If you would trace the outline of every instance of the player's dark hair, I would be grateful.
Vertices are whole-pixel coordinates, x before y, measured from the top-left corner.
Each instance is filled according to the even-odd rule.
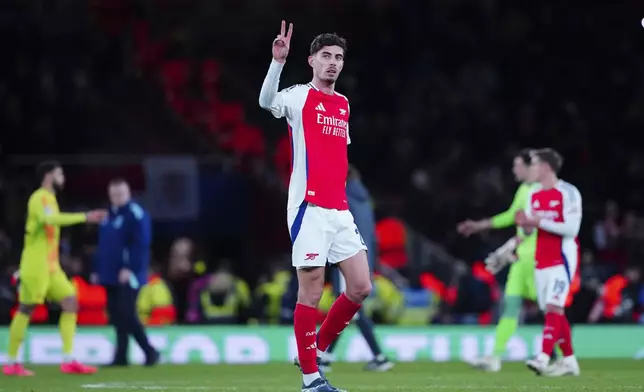
[[[345,56],[347,51],[347,44],[346,40],[335,33],[324,33],[315,37],[310,46],[310,55],[312,56],[319,52],[323,47],[330,46],[339,46],[343,51]]]
[[[546,162],[555,173],[559,173],[563,165],[563,159],[561,155],[555,150],[551,148],[543,148],[545,149],[534,150],[531,155],[538,158],[542,162]]]
[[[56,169],[63,167],[58,161],[52,160],[48,161],[44,161],[38,164],[36,170],[36,176],[38,181],[41,182],[43,181],[46,175],[47,175]]]
[[[534,150],[530,148],[524,148],[519,151],[515,156],[515,158],[520,158],[523,162],[526,165],[530,165],[531,161],[531,152]]]
[[[119,185],[128,185],[128,182],[122,177],[118,177],[111,179],[108,185],[109,187]]]

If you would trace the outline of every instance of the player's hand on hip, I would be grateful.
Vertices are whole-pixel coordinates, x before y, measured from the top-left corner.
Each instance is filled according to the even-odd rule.
[[[124,268],[120,270],[119,275],[119,283],[124,284],[129,282],[131,274],[131,271],[128,269]]]
[[[281,63],[285,62],[289,52],[291,38],[293,30],[293,24],[289,22],[288,31],[286,31],[286,22],[283,20],[281,23],[281,28],[280,33],[273,42],[272,48],[272,52],[273,58],[277,61]]]
[[[107,210],[102,209],[99,209],[90,211],[86,214],[87,220],[87,222],[92,223],[99,223],[103,221],[107,216],[108,214]]]

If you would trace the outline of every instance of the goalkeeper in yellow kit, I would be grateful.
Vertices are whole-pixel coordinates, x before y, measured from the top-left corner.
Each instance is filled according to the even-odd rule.
[[[31,314],[36,305],[42,304],[47,300],[59,303],[62,309],[59,321],[59,328],[63,346],[63,360],[61,371],[68,374],[90,374],[96,372],[96,368],[79,364],[72,356],[73,341],[76,329],[77,311],[77,302],[75,288],[61,268],[59,262],[59,243],[60,227],[84,223],[100,223],[108,213],[103,210],[96,210],[85,213],[60,213],[55,193],[64,186],[64,175],[61,165],[56,162],[44,162],[38,166],[37,172],[41,187],[32,194],[29,200],[23,251],[20,263],[19,308],[14,317],[10,326],[8,351],[9,363],[3,367],[3,374],[11,376],[30,376],[34,374],[17,361],[19,349],[29,324]]]

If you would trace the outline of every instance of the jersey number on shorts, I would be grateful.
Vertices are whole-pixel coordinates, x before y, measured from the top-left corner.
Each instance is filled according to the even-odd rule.
[[[563,280],[555,280],[554,285],[554,289],[553,291],[555,296],[562,294],[566,287],[567,283]]]

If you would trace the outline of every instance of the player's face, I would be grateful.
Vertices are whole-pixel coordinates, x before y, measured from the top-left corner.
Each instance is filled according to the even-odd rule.
[[[65,178],[64,173],[62,168],[58,167],[53,170],[51,176],[52,174],[52,181],[53,187],[57,190],[62,190],[64,186],[65,180]]]
[[[537,157],[533,157],[530,167],[530,173],[529,175],[533,181],[542,181],[546,174],[548,167],[544,162],[540,161]]]
[[[119,207],[124,205],[128,203],[130,199],[130,194],[129,185],[122,183],[116,184],[110,186],[108,191],[109,195],[110,203],[114,206]]]
[[[529,177],[529,166],[525,163],[521,157],[516,157],[513,162],[513,173],[517,181],[521,182],[528,181]]]
[[[320,80],[327,83],[334,83],[342,70],[344,62],[344,52],[342,48],[338,46],[325,46],[312,56],[309,56],[309,65],[313,68],[314,76]]]

